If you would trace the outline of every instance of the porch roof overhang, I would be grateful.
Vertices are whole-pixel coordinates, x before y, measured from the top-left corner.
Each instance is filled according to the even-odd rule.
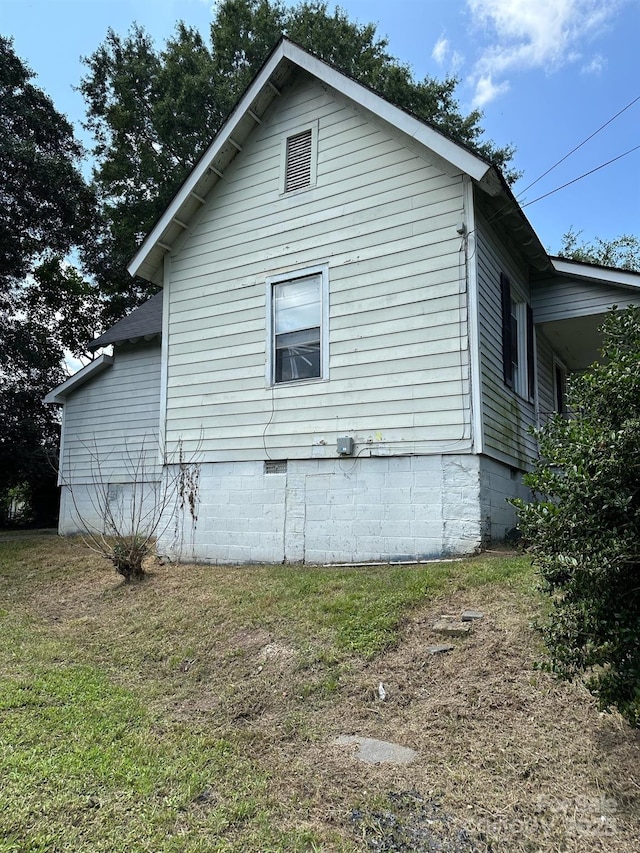
[[[599,357],[602,340],[600,328],[607,314],[613,307],[624,308],[630,305],[640,306],[640,273],[554,257],[550,257],[552,270],[538,276],[532,283],[532,303],[534,323],[543,333],[567,368],[572,371],[586,370]]]

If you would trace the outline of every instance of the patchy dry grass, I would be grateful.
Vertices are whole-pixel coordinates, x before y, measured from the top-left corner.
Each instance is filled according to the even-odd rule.
[[[531,624],[539,606],[528,560],[503,553],[440,565],[366,568],[150,566],[148,581],[125,586],[111,568],[69,541],[41,538],[0,542],[0,851],[249,851],[515,851],[615,851],[633,853],[640,835],[640,736],[614,715],[601,715],[583,688],[561,683],[533,667],[542,654]],[[420,757],[408,766],[366,765],[332,741],[341,733],[386,739],[414,748]],[[437,615],[478,608],[487,614],[448,655],[430,656],[427,647],[441,641],[430,630]],[[376,698],[381,680],[387,691],[386,702]]]

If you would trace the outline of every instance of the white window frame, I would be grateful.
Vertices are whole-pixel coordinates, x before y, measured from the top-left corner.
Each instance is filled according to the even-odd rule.
[[[552,359],[553,381],[553,411],[562,414],[566,415],[567,411],[566,392],[568,373],[566,366],[563,362],[554,355]],[[562,374],[562,387],[558,388],[558,371]],[[558,402],[561,395],[562,401],[562,408],[558,408]]]
[[[518,286],[514,284],[509,276],[503,273],[500,279],[504,278],[509,289],[510,309],[510,315],[515,317],[517,324],[517,338],[516,342],[518,363],[511,366],[512,376],[512,384],[507,386],[519,397],[529,402],[535,402],[535,379],[536,367],[535,344],[535,332],[533,327],[529,329],[528,311],[530,310],[527,301]],[[534,389],[530,388],[529,371],[533,370],[534,380]],[[529,343],[529,334],[533,335]]]
[[[265,298],[266,312],[266,386],[274,388],[287,387],[327,381],[329,377],[329,276],[328,265],[319,265],[272,275],[266,278]],[[316,276],[320,276],[320,376],[309,378],[291,380],[287,382],[275,382],[275,335],[274,312],[274,286],[282,283],[294,283],[298,280],[308,279]]]
[[[511,301],[511,309],[516,318],[517,324],[517,344],[518,364],[513,366],[513,389],[518,396],[529,400],[528,379],[527,327],[527,307],[525,302],[520,300],[519,296],[512,288]]]
[[[316,185],[317,175],[318,131],[318,121],[316,120],[299,127],[290,132],[281,140],[280,157],[280,169],[279,196],[294,196],[310,189]],[[310,183],[303,187],[293,190],[286,191],[285,189],[287,162],[287,143],[289,139],[307,131],[311,131],[311,168]]]

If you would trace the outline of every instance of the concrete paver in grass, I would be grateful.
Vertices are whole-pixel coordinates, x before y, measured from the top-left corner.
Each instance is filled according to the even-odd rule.
[[[337,746],[348,746],[357,745],[358,749],[355,753],[355,758],[368,764],[408,764],[417,758],[417,752],[410,748],[389,742],[367,737],[341,735],[332,742]]]

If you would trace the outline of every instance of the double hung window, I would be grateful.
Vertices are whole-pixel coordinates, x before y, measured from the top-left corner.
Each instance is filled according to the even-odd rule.
[[[325,270],[318,270],[295,277],[276,277],[268,281],[269,322],[270,332],[269,336],[268,381],[273,385],[300,381],[326,378],[327,363],[326,352],[327,276]]]
[[[505,384],[520,396],[526,399],[533,399],[535,390],[535,370],[534,333],[532,309],[515,291],[507,275],[501,274],[503,376]]]

